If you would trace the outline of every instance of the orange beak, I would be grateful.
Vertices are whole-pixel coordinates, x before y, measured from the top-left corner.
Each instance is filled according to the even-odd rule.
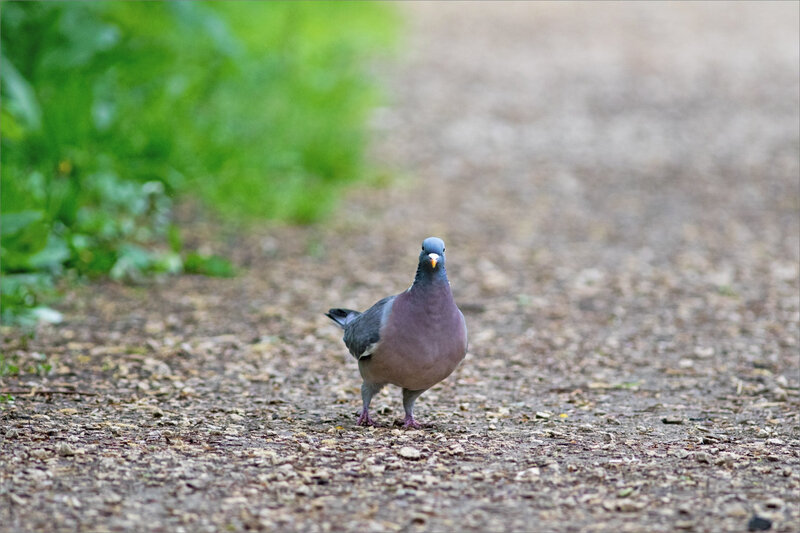
[[[440,257],[437,253],[431,253],[427,255],[430,259],[431,265],[434,269],[435,268],[438,262]]]

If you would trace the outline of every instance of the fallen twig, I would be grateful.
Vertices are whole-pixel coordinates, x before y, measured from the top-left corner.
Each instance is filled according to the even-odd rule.
[[[16,394],[23,395],[46,394],[65,394],[91,396],[97,395],[97,393],[80,391],[68,390],[35,389],[34,388],[29,390],[21,389],[8,389],[0,390],[0,394]]]

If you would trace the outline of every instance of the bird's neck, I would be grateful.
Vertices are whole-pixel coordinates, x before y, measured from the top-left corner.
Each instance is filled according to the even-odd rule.
[[[411,287],[411,290],[429,287],[449,287],[449,283],[445,269],[443,265],[439,268],[431,272],[420,265],[417,270],[414,281]]]

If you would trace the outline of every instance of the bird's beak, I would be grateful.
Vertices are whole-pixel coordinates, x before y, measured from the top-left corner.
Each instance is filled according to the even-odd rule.
[[[440,257],[437,253],[431,253],[427,255],[430,259],[431,264],[432,268],[435,268],[438,262]]]

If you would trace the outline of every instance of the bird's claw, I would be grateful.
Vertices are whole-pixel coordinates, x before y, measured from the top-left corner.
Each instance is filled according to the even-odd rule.
[[[362,426],[375,426],[377,425],[374,421],[369,415],[368,410],[362,410],[357,421],[357,425]]]
[[[412,417],[410,416],[406,416],[404,420],[403,427],[405,429],[422,429],[423,426],[419,423]]]

